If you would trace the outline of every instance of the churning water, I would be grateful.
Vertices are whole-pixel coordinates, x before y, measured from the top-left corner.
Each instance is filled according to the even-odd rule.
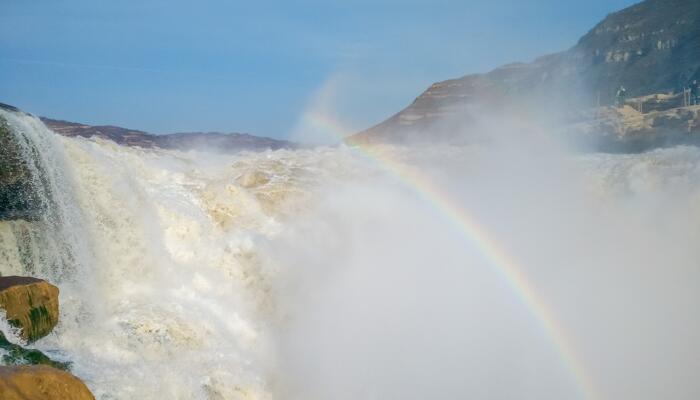
[[[36,221],[0,221],[0,273],[39,276],[60,286],[61,316],[55,332],[34,345],[58,359],[72,361],[72,372],[84,380],[98,399],[456,399],[697,398],[700,386],[695,376],[700,358],[698,313],[700,273],[700,149],[685,146],[636,155],[531,154],[526,150],[474,148],[381,148],[372,156],[344,147],[227,155],[130,148],[99,140],[66,138],[53,134],[33,116],[2,111],[33,169],[42,213]],[[499,245],[523,277],[513,280],[479,239],[483,235]],[[469,230],[444,211],[446,198],[478,222],[481,230]],[[395,171],[397,165],[408,165],[442,192],[439,199],[422,184]],[[549,311],[527,301],[524,286],[532,287]]]

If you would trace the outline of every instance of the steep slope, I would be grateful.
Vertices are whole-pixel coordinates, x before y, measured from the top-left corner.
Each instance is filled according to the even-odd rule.
[[[504,66],[485,74],[476,74],[433,84],[408,107],[380,124],[349,138],[349,142],[376,142],[412,139],[434,140],[470,123],[485,110],[493,111],[514,106],[521,106],[546,108],[556,105],[564,109],[611,104],[617,87],[621,84],[627,87],[629,96],[641,96],[656,93],[677,92],[694,79],[700,79],[700,0],[647,0],[638,4],[608,16],[580,39],[577,45],[567,51],[539,58],[531,63],[517,63]],[[427,130],[431,131],[429,136],[424,135]]]

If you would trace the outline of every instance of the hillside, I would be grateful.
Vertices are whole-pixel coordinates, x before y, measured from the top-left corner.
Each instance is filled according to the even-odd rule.
[[[405,109],[380,124],[349,138],[349,142],[393,142],[405,140],[434,140],[451,135],[455,129],[468,127],[481,114],[515,107],[525,107],[546,110],[556,105],[557,109],[569,110],[612,104],[617,86],[624,85],[631,97],[655,94],[677,93],[694,79],[700,79],[700,0],[647,0],[636,5],[609,15],[586,34],[569,50],[539,58],[532,63],[516,63],[504,66],[485,74],[474,74],[434,84]]]
[[[53,131],[64,136],[98,137],[104,139],[110,140],[122,145],[135,146],[146,148],[159,148],[185,150],[196,149],[206,149],[221,152],[233,152],[243,150],[261,150],[270,149],[275,150],[283,148],[297,148],[296,144],[291,142],[247,134],[235,133],[203,132],[194,132],[157,135],[141,131],[112,126],[95,126],[41,117],[41,120]]]

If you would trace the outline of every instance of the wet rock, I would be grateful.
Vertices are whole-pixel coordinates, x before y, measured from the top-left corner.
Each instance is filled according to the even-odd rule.
[[[35,349],[28,349],[8,341],[2,332],[0,332],[0,349],[4,350],[4,354],[2,354],[2,364],[6,366],[21,365],[45,365],[67,371],[70,369],[71,363],[67,362],[66,363],[53,360],[42,352]]]
[[[50,333],[57,323],[59,314],[59,289],[45,281],[35,278],[27,277],[9,276],[0,278],[0,307],[6,311],[6,318],[11,325],[20,329],[22,338],[28,342],[32,342]]]
[[[33,220],[39,215],[38,203],[34,197],[31,183],[32,177],[22,154],[22,150],[12,132],[8,122],[0,116],[0,220],[23,219]]]
[[[81,380],[67,372],[47,366],[13,366],[9,367],[0,367],[0,399],[7,400],[94,400],[94,397],[87,387]]]

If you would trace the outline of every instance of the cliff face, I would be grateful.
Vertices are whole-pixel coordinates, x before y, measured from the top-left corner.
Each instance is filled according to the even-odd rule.
[[[641,96],[656,93],[677,92],[694,79],[700,80],[700,0],[647,0],[636,5],[610,15],[597,25],[569,50],[540,58],[531,63],[519,63],[507,65],[485,74],[476,74],[433,84],[408,107],[380,124],[350,138],[349,142],[378,142],[417,139],[435,140],[434,135],[446,135],[457,126],[464,127],[482,112],[537,104],[546,109],[554,104],[563,108],[576,108],[612,104],[617,87],[622,84],[626,87],[630,96]],[[424,137],[427,130],[431,130],[430,137]]]
[[[296,144],[292,142],[239,133],[197,132],[156,135],[141,131],[112,126],[94,126],[65,121],[46,118],[41,118],[42,122],[53,131],[64,136],[73,137],[77,136],[84,137],[97,137],[113,141],[122,145],[133,146],[145,148],[159,148],[185,150],[196,149],[206,149],[221,152],[232,152],[244,150],[259,150],[270,149],[275,150],[283,148],[296,148]]]
[[[694,79],[700,79],[700,3],[696,0],[648,0],[634,6],[610,15],[580,40],[577,46],[569,51],[581,59],[581,74],[585,83],[608,99],[612,98],[615,88],[620,84],[626,85],[631,96],[640,96],[679,90]]]

